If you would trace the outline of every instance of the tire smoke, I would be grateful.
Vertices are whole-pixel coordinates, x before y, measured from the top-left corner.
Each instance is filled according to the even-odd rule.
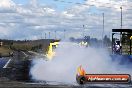
[[[110,73],[116,74],[120,73],[128,74],[132,72],[129,68],[127,68],[124,66],[119,65],[119,63],[118,62],[114,62],[112,61],[110,56],[106,49],[96,48],[87,47],[89,48],[82,47],[74,43],[66,43],[62,42],[64,43],[60,43],[59,47],[56,50],[56,56],[50,61],[46,61],[42,58],[38,58],[33,60],[33,65],[30,71],[31,74],[33,79],[37,80],[50,81],[54,81],[68,83],[74,83],[76,82],[76,78],[77,70],[78,66],[82,65],[82,66],[86,71],[89,74],[112,74]]]

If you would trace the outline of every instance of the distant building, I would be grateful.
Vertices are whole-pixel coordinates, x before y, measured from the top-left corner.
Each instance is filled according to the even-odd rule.
[[[3,46],[3,42],[0,42],[0,47]]]

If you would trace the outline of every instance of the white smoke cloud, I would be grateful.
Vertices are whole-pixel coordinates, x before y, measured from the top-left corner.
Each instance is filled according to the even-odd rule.
[[[56,51],[56,57],[51,61],[45,61],[44,59],[40,59],[38,58],[33,61],[33,66],[31,69],[31,74],[33,78],[33,79],[37,80],[52,81],[68,83],[74,83],[76,82],[75,78],[76,80],[77,67],[81,65],[82,65],[88,74],[93,74],[91,73],[98,74],[111,74],[109,73],[117,74],[119,73],[130,74],[132,71],[131,69],[124,66],[119,65],[119,63],[118,61],[114,62],[111,60],[111,58],[108,53],[107,50],[103,49],[88,48],[80,47],[76,44],[70,43],[61,43],[59,47]]]

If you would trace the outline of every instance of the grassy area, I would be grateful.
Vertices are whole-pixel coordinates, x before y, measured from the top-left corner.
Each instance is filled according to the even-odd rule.
[[[31,48],[34,46],[24,43],[25,44],[20,44],[14,43],[11,47],[12,49],[19,50],[25,50],[29,51],[33,49]]]
[[[17,40],[19,41],[11,40],[1,40],[2,43],[3,41],[3,45],[4,46],[0,47],[0,54],[7,54],[11,52],[12,51],[19,51],[17,50],[22,51],[20,50],[25,51],[30,51],[46,54],[47,53],[49,44],[52,42],[56,42],[57,40],[57,42],[61,40],[47,39],[41,39],[39,40],[22,40],[24,41]]]
[[[3,56],[7,56],[13,51],[9,49],[4,47],[0,47],[0,54]]]

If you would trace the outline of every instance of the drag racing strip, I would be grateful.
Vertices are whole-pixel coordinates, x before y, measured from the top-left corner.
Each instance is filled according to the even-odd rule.
[[[65,83],[52,81],[37,81],[39,82],[34,82],[26,83],[24,84],[33,85],[38,85],[45,86],[47,88],[47,87],[54,88],[54,87],[57,88],[75,88],[75,85],[73,85]]]
[[[17,82],[13,81],[6,81],[4,82],[0,82],[0,88],[73,88],[73,86],[65,85],[51,85],[47,84],[43,83],[45,84],[41,83],[29,83],[23,82],[19,82],[15,81]]]
[[[78,86],[80,88],[132,88],[132,84],[86,84]]]

